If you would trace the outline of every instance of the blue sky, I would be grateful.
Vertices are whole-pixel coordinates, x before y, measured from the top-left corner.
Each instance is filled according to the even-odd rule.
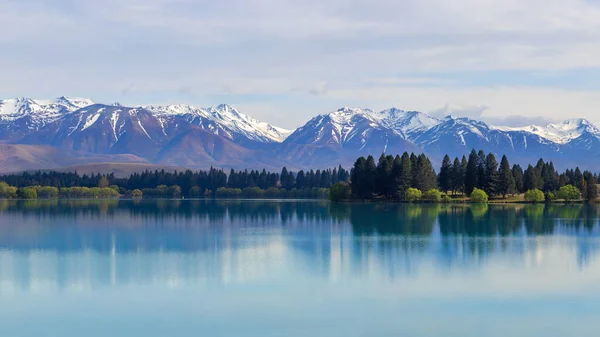
[[[314,115],[334,110],[342,106],[355,106],[383,109],[391,106],[441,115],[448,113],[480,118],[496,124],[541,123],[575,117],[585,117],[600,123],[600,2],[596,0],[469,0],[373,1],[335,0],[224,0],[220,1],[184,0],[0,0],[0,97],[50,98],[65,95],[89,97],[100,102],[119,102],[132,105],[147,104],[188,103],[200,106],[228,103],[255,117],[289,128],[298,126]]]

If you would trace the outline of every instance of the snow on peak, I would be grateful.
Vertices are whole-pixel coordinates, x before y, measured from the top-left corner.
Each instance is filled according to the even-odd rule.
[[[392,128],[393,130],[406,136],[416,132],[424,132],[436,126],[442,122],[438,118],[432,117],[425,113],[414,111],[406,111],[395,108],[390,108],[379,113],[385,125]]]
[[[180,117],[184,117],[189,121],[194,121],[201,124],[203,120],[211,125],[209,128],[212,132],[231,137],[237,134],[245,137],[249,139],[261,142],[281,142],[292,133],[292,131],[277,127],[260,121],[241,113],[237,109],[225,104],[221,104],[213,107],[205,108],[198,108],[191,105],[183,104],[174,104],[176,105],[158,106],[144,106],[143,108],[151,112],[160,118]],[[221,134],[219,130],[225,131]]]
[[[15,121],[27,117],[29,118],[28,124],[35,129],[57,120],[64,115],[94,103],[89,99],[65,97],[64,96],[53,100],[39,100],[21,97],[19,98],[0,100],[0,123],[6,123]]]
[[[532,125],[523,127],[496,127],[496,129],[507,131],[520,131],[534,134],[549,141],[559,144],[565,144],[582,136],[583,134],[588,133],[600,139],[600,129],[591,123],[587,119],[579,118],[574,119],[569,119],[559,123],[553,123],[543,126]]]

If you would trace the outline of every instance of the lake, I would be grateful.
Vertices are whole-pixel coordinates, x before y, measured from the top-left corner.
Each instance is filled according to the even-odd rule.
[[[0,335],[10,337],[33,336],[144,336],[462,336],[599,336],[597,321],[600,316],[600,279],[598,207],[578,205],[513,205],[501,206],[361,204],[334,204],[312,201],[204,201],[200,200],[118,201],[0,201]]]

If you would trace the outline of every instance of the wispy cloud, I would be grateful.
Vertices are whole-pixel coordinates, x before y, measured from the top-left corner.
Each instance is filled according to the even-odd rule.
[[[353,0],[304,1],[286,0],[143,0],[30,0],[26,1],[0,0],[0,75],[0,91],[9,96],[50,96],[69,94],[99,99],[123,96],[138,104],[147,99],[167,99],[210,105],[209,98],[218,97],[244,103],[244,98],[276,112],[305,105],[307,111],[298,113],[298,120],[345,105],[378,106],[398,105],[402,108],[433,111],[450,102],[473,107],[488,107],[480,116],[488,118],[505,115],[561,117],[566,109],[572,114],[595,118],[600,105],[590,94],[600,89],[598,81],[587,81],[573,90],[577,75],[547,76],[543,74],[566,74],[582,69],[597,71],[600,66],[600,7],[596,1],[569,0],[557,1],[533,0],[434,0],[412,1],[375,0],[368,2]],[[523,84],[516,72],[540,74],[534,83]]]

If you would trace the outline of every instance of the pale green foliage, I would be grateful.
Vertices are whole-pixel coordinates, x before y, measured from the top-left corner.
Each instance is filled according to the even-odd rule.
[[[426,200],[428,200],[434,202],[440,202],[442,199],[442,194],[439,190],[435,189],[430,189],[423,195],[423,199]]]
[[[351,190],[349,184],[339,182],[333,185],[332,185],[329,192],[329,196],[330,200],[335,202],[340,201],[347,200],[351,198]]]
[[[405,196],[405,200],[409,202],[412,202],[417,201],[421,199],[423,195],[421,191],[419,189],[413,188],[409,188],[406,192]]]
[[[576,187],[572,185],[568,185],[561,187],[558,193],[558,198],[564,200],[568,202],[581,199],[581,191]]]
[[[543,192],[541,190],[537,189],[531,189],[526,192],[524,196],[525,201],[532,203],[537,203],[546,201],[545,200],[545,196]]]
[[[17,196],[17,188],[12,186],[10,186],[6,183],[4,182],[0,182],[0,198],[16,198]]]
[[[488,202],[489,198],[486,192],[477,188],[475,188],[471,194],[470,196],[471,202],[476,203],[486,203]]]

